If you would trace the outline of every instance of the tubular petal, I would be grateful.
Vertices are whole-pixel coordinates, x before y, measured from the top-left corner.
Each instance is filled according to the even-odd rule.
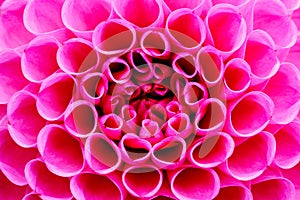
[[[121,131],[122,131],[123,124],[123,120],[117,115],[113,113],[102,116],[99,120],[99,125],[101,130],[108,138],[117,140],[121,139],[122,135]]]
[[[104,73],[109,81],[117,83],[119,85],[128,82],[131,76],[132,72],[129,65],[124,59],[118,58],[111,58],[104,62],[102,69],[101,68],[103,75]]]

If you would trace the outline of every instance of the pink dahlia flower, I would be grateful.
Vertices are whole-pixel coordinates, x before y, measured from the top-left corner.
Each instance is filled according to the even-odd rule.
[[[300,200],[300,44],[300,0],[112,0],[0,0],[0,200],[73,200],[98,200],[114,199],[123,200],[145,199],[149,200],[168,199],[191,200]]]

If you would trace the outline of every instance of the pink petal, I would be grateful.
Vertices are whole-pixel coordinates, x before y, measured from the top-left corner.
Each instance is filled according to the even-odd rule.
[[[188,8],[194,10],[198,9],[202,7],[207,3],[209,2],[205,0],[191,0],[193,1],[187,0],[178,1],[168,0],[164,0],[165,3],[171,11],[176,10],[182,8]]]
[[[181,106],[178,101],[170,101],[167,105],[166,107],[167,117],[170,118],[181,112],[182,110]]]
[[[161,171],[155,167],[150,165],[146,165],[144,166],[133,166],[129,168],[124,171],[122,177],[122,181],[125,187],[132,195],[140,198],[143,197],[150,197],[157,193],[161,186],[162,185],[163,177],[162,171]]]
[[[27,184],[27,182],[25,178],[24,169],[25,166],[27,162],[36,157],[38,153],[36,149],[32,148],[26,149],[19,146],[12,140],[7,129],[2,129],[0,132],[0,165],[2,172],[10,181],[16,185],[22,186]]]
[[[176,73],[177,73],[183,76],[188,79],[194,78],[198,72],[197,68],[196,70],[195,58],[190,54],[186,53],[181,53],[183,54],[176,54],[173,59],[172,63],[172,67]]]
[[[291,168],[295,166],[300,160],[300,146],[299,133],[300,123],[298,122],[290,122],[292,123],[288,124],[275,133],[276,147],[275,163],[282,168],[286,169],[287,168]]]
[[[196,115],[195,124],[196,129],[196,133],[199,135],[204,135],[208,133],[213,132],[221,131],[224,125],[226,118],[226,108],[223,102],[222,102],[218,99],[214,98],[210,98],[206,100],[205,100],[199,109],[199,111]]]
[[[26,0],[9,0],[11,1],[6,1],[1,5],[0,24],[1,29],[0,32],[0,50],[8,48],[14,48],[27,44],[30,40],[34,38],[34,35],[27,31],[24,26],[23,21],[23,14],[25,6],[27,2]]]
[[[228,117],[226,122],[225,129],[228,133],[242,137],[247,137],[255,135],[261,131],[267,126],[270,121],[274,111],[274,104],[272,100],[264,93],[259,91],[255,91],[246,94],[235,102],[233,105],[229,105],[228,112]]]
[[[87,140],[85,146],[85,156],[88,163],[92,169],[98,173],[102,174],[106,174],[110,173],[115,170],[120,166],[121,162],[121,155],[119,150],[117,146],[108,138],[103,134],[92,134]]]
[[[136,135],[132,133],[128,133],[123,136],[121,142],[120,140],[119,145],[121,152],[123,160],[130,164],[134,164],[135,165],[139,164],[144,163],[149,160],[150,156],[150,151],[152,147],[150,143],[146,140],[140,138]]]
[[[65,72],[69,74],[80,75],[92,70],[96,68],[98,64],[99,60],[98,54],[93,49],[93,44],[88,41],[81,39],[71,39],[67,41],[58,49],[57,54],[57,62],[61,69]]]
[[[53,31],[64,27],[61,18],[61,9],[63,4],[63,0],[57,0],[49,2],[48,1],[38,0],[33,0],[28,2],[25,8],[24,13],[24,24],[28,31],[29,30],[31,33],[36,34],[41,34]]]
[[[298,56],[300,52],[300,34],[297,39],[296,44],[292,47],[291,47],[288,55],[287,56],[286,62],[287,61],[293,63],[300,71],[300,59],[298,59]],[[300,21],[298,24],[300,25]],[[299,29],[300,31],[300,26]],[[299,13],[300,16],[300,14],[300,12]],[[300,8],[299,10],[300,11]]]
[[[229,55],[241,47],[245,40],[246,36],[246,23],[244,19],[239,12],[237,8],[228,4],[220,4],[213,7],[209,10],[208,15],[206,19],[206,24],[209,30],[209,36],[208,36],[214,45],[220,52],[225,53],[225,55]]]
[[[121,84],[123,84],[129,81],[130,78],[132,73],[129,65],[125,60],[121,58],[117,58],[113,57],[114,58],[107,59],[103,65],[101,69],[102,71],[106,76],[108,80],[116,83],[120,85]]]
[[[63,5],[62,10],[62,20],[65,26],[69,29],[73,31],[80,36],[87,37],[91,36],[92,32],[99,23],[104,21],[108,19],[111,15],[112,11],[112,7],[108,1],[104,1],[102,0],[98,1],[88,0],[66,0]],[[102,13],[97,15],[96,13]]]
[[[189,148],[187,155],[190,161],[197,166],[198,166],[202,168],[211,168],[216,166],[220,164],[226,160],[232,155],[234,148],[235,145],[233,140],[228,134],[219,132],[221,133],[214,133],[213,135],[211,134],[204,139],[200,139],[200,140],[194,142],[194,144],[190,147]]]
[[[21,199],[24,200],[42,200],[42,199],[39,194],[31,193],[27,194]]]
[[[272,117],[272,121],[281,124],[286,124],[292,121],[297,115],[299,111],[300,107],[300,93],[299,89],[300,85],[300,75],[299,71],[293,64],[289,63],[282,63],[280,67],[278,72],[271,78],[264,90],[265,93],[270,96],[270,97],[274,103],[275,107],[274,109],[274,113]]]
[[[249,2],[251,0],[212,0],[213,4],[217,4],[224,3],[231,4],[236,6],[240,6]]]
[[[171,76],[173,72],[173,68],[172,70],[169,66],[163,64],[157,63],[153,63],[153,70],[154,82],[158,84],[162,82],[165,79]]]
[[[1,171],[0,172],[0,199],[11,200],[22,199],[22,198],[25,194],[26,190],[26,186],[22,186],[22,187],[16,185],[9,181]]]
[[[287,200],[294,199],[295,191],[294,184],[293,186],[292,182],[287,179],[281,177],[275,178],[269,178],[260,182],[253,184],[252,183],[251,190],[254,199],[261,200],[271,199],[274,200]]]
[[[71,199],[72,195],[69,186],[70,182],[68,178],[58,176],[50,172],[42,161],[38,159],[34,159],[27,163],[26,167],[25,168],[25,172],[26,178],[30,187],[37,193],[40,194],[50,200],[50,199],[54,200],[55,198],[64,200]]]
[[[113,54],[125,53],[126,52],[132,48],[136,41],[136,33],[135,29],[131,26],[131,24],[123,20],[117,19],[112,19],[112,20],[101,22],[95,29],[93,33],[92,39],[94,47],[101,53],[110,55]]]
[[[222,187],[218,195],[214,200],[230,200],[234,199],[247,200],[252,200],[253,198],[252,194],[251,194],[250,190],[244,187],[238,186],[229,186],[225,187]]]
[[[249,34],[246,45],[245,60],[247,62],[248,62],[251,68],[252,75],[255,77],[252,84],[263,82],[261,81],[259,82],[255,79],[261,80],[265,80],[271,77],[278,71],[280,63],[276,55],[276,50],[275,45],[272,39],[266,32],[259,30],[255,30]]]
[[[121,183],[118,183],[115,179],[110,177],[87,173],[83,173],[72,178],[71,180],[71,184],[70,186],[72,193],[76,199],[84,200],[99,199],[107,199],[116,200],[125,199],[126,195],[125,191],[121,185]]]
[[[289,180],[294,184],[296,191],[296,195],[295,199],[299,199],[300,195],[300,175],[299,177],[300,173],[299,174],[300,170],[300,163],[297,164],[297,165],[290,169],[283,169],[281,170],[283,177],[287,178]]]
[[[137,120],[137,114],[135,110],[132,106],[128,105],[126,105],[122,107],[121,113],[121,117],[123,120],[123,125],[122,130],[125,134],[128,133],[137,133],[137,127],[138,129]]]
[[[40,115],[44,118],[50,121],[53,121],[61,118],[69,104],[74,94],[75,82],[74,78],[69,75],[62,73],[57,73],[49,77],[42,83],[40,91],[37,98],[37,109]]]
[[[226,95],[227,99],[231,99],[241,95],[242,94],[247,90],[250,85],[251,81],[251,77],[250,76],[251,70],[249,64],[242,59],[238,58],[234,58],[227,63],[225,67],[224,76],[224,82]]]
[[[197,112],[200,108],[201,104],[208,98],[208,93],[206,88],[204,85],[200,84],[197,82],[189,82],[184,88],[184,92],[183,90],[184,96],[184,102],[192,112]]]
[[[260,0],[256,2],[254,12],[254,29],[260,29],[266,31],[273,39],[278,46],[283,48],[287,48],[291,47],[295,44],[297,37],[297,28],[293,21],[292,21],[284,4],[279,1]]]
[[[170,180],[171,188],[174,195],[179,199],[194,199],[203,200],[212,199],[217,196],[220,188],[220,181],[218,176],[216,172],[210,169],[205,169],[190,167],[186,167],[181,169],[174,172],[168,170],[168,175]]]
[[[230,175],[239,180],[250,180],[257,177],[261,175],[268,165],[270,165],[274,158],[275,154],[275,141],[274,136],[267,132],[262,132],[248,139],[244,142],[235,147],[234,151],[231,157],[227,160],[226,165],[227,163],[227,169]]]
[[[102,104],[102,110],[104,115],[107,115],[113,113],[119,115],[121,112],[122,107],[125,105],[125,101],[124,96],[120,95],[116,95],[110,96],[112,95],[107,95],[105,96],[104,96],[100,103],[101,106]],[[119,92],[118,90],[116,91],[114,90],[112,91]]]
[[[161,1],[155,0],[156,1],[148,0],[142,0],[138,2],[134,0],[118,0],[114,1],[114,9],[120,18],[125,20],[139,27],[159,26],[162,25],[164,18],[163,10],[162,8]],[[145,13],[149,13],[146,16]]]
[[[37,143],[38,149],[43,158],[44,161],[47,167],[51,172],[55,174],[63,177],[67,177],[75,175],[81,172],[84,166],[84,161],[81,144],[78,140],[72,137],[62,126],[58,125],[51,124],[44,127],[40,132]]]
[[[182,138],[177,136],[172,136],[174,137],[168,137],[162,140],[158,143],[153,146],[151,154],[152,154],[152,160],[155,164],[161,168],[173,169],[179,166],[184,162],[186,154],[186,143]]]
[[[193,49],[201,47],[205,39],[206,35],[205,28],[204,24],[202,20],[199,16],[194,14],[191,10],[187,9],[180,9],[173,12],[169,15],[167,20],[166,23],[166,30],[168,34],[175,42],[179,47],[182,47],[186,49]]]
[[[7,114],[9,122],[8,128],[10,132],[12,137],[17,144],[23,147],[32,147],[36,145],[38,135],[40,130],[46,125],[46,121],[38,114],[36,106],[36,98],[37,97],[26,91],[19,91],[13,96],[8,104]]]
[[[121,134],[123,124],[123,120],[117,115],[113,113],[102,116],[99,120],[99,125],[102,132],[109,138],[114,140],[118,140],[121,139],[122,133]]]
[[[25,78],[22,73],[21,68],[21,59],[19,55],[14,51],[10,50],[11,51],[4,51],[0,53],[0,75],[1,79],[0,86],[0,103],[2,104],[6,104],[14,93],[20,90],[26,86],[29,83]]]
[[[155,144],[160,141],[164,138],[163,134],[159,125],[156,121],[153,121],[149,119],[144,119],[142,122],[141,128],[139,132],[139,137],[144,139],[148,141],[152,144]]]
[[[166,136],[177,136],[177,135],[181,137],[186,138],[190,135],[192,131],[192,127],[189,116],[185,113],[179,113],[168,120],[167,125],[167,127],[165,133]]]
[[[0,119],[4,117],[7,113],[7,104],[0,104]]]
[[[298,10],[293,11],[292,15],[292,19],[297,27],[299,33],[300,27],[300,22],[299,24],[300,20],[300,8],[296,9]],[[298,33],[298,37],[299,39],[299,35]],[[299,5],[300,7],[300,2]]]
[[[98,114],[94,104],[91,103],[83,100],[79,100],[69,105],[68,110],[67,110],[64,117],[65,125],[68,131],[72,134],[77,137],[87,137],[95,131],[97,127]]]
[[[51,37],[43,36],[45,37],[38,37],[33,40],[29,43],[22,56],[22,70],[25,77],[32,82],[38,82],[42,81],[49,76],[59,69],[56,59],[56,55],[58,48],[60,44],[55,38]]]
[[[295,10],[299,8],[300,6],[300,2],[296,0],[281,0],[285,5],[288,10]]]

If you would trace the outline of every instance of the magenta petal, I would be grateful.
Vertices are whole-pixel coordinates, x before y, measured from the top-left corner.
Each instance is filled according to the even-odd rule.
[[[101,53],[110,55],[113,54],[123,53],[127,51],[132,48],[136,41],[136,33],[135,29],[131,26],[131,24],[123,20],[117,19],[112,19],[112,20],[101,22],[95,29],[93,33],[92,39],[94,47]],[[123,39],[126,38],[125,40]]]
[[[299,199],[300,195],[300,176],[298,175],[300,175],[299,171],[300,173],[300,163],[297,164],[297,165],[290,169],[283,169],[281,170],[283,177],[284,177],[288,179],[294,184],[296,191],[296,195],[295,199]]]
[[[209,168],[214,167],[220,164],[229,158],[232,154],[234,149],[234,144],[235,146],[233,139],[228,134],[219,132],[221,133],[217,133],[211,134],[204,139],[201,139],[195,142],[189,149],[187,154],[190,161],[197,166],[198,166],[202,168]]]
[[[33,40],[29,43],[27,47],[24,51],[22,58],[22,70],[25,77],[32,82],[39,82],[43,80],[52,74],[59,69],[56,59],[56,55],[58,48],[60,44],[55,38],[51,37],[44,36],[42,37],[38,37]]]
[[[105,74],[108,80],[116,83],[119,84],[117,87],[122,87],[121,83],[122,84],[123,84],[129,81],[130,78],[132,73],[129,65],[125,60],[121,58],[117,58],[113,57],[106,60],[101,69],[103,74]],[[121,91],[115,91],[119,93]]]
[[[288,56],[287,54],[287,58],[286,61],[290,62],[296,65],[297,68],[300,69],[300,59],[298,59],[298,56],[300,52],[300,34],[297,39],[297,40],[296,44],[292,47],[291,47]],[[300,14],[300,8],[299,10],[299,16]],[[300,26],[300,22],[298,23],[299,25]],[[299,18],[300,20],[300,15]],[[300,31],[300,27],[299,28]]]
[[[190,167],[186,167],[176,171],[169,171],[168,174],[170,181],[172,193],[179,199],[192,199],[203,200],[212,199],[217,196],[220,188],[220,181],[218,176],[216,172],[211,169],[205,169]]]
[[[276,142],[272,134],[266,132],[262,132],[248,139],[244,142],[235,147],[234,151],[231,157],[227,160],[226,165],[227,163],[227,169],[230,175],[240,180],[250,180],[257,177],[261,175],[268,165],[270,165],[274,158],[275,154],[275,148]]]
[[[39,151],[42,156],[45,163],[49,170],[55,174],[63,177],[67,177],[75,175],[81,172],[84,166],[84,161],[82,149],[80,142],[76,139],[71,136],[62,126],[56,125],[46,125],[41,131],[39,135],[37,144]]]
[[[267,126],[270,121],[274,111],[274,104],[272,100],[264,93],[259,91],[255,91],[246,94],[235,102],[233,105],[229,105],[228,112],[228,116],[225,128],[228,132],[228,133],[242,137],[247,137],[255,135],[261,131]]]
[[[253,198],[251,193],[250,190],[244,187],[238,186],[228,186],[220,189],[220,191],[218,195],[214,200],[230,200],[235,199],[248,200],[252,200]]]
[[[123,120],[117,115],[113,113],[102,116],[99,120],[99,125],[102,132],[109,138],[115,140],[121,139],[122,133]]]
[[[171,11],[176,10],[182,8],[188,8],[193,10],[200,9],[204,4],[209,2],[210,1],[202,0],[192,0],[194,1],[186,0],[179,1],[169,0],[164,0],[165,3]]]
[[[55,0],[50,2],[41,0],[33,0],[28,2],[25,8],[24,13],[24,24],[27,29],[31,32],[35,34],[40,34],[50,32],[64,27],[61,18],[61,9],[64,1],[62,0]]]
[[[0,11],[1,9],[0,20],[0,28],[1,26],[0,33],[0,51],[7,48],[14,48],[27,44],[30,40],[34,38],[34,35],[27,31],[24,26],[23,21],[23,14],[25,6],[27,2],[26,0],[21,0],[19,1],[5,1],[1,6]]]
[[[28,193],[30,194],[26,194],[22,199],[23,200],[42,200],[41,196],[38,194],[32,193]]]
[[[64,119],[67,130],[72,134],[77,137],[87,137],[96,130],[97,126],[98,115],[94,105],[91,103],[83,100],[79,100],[75,102],[71,104],[70,104],[65,114],[65,119]]]
[[[282,63],[280,67],[278,72],[271,78],[266,87],[264,91],[273,101],[275,105],[274,113],[272,117],[273,121],[280,124],[286,124],[292,121],[297,115],[299,111],[300,107],[300,93],[299,89],[300,85],[300,75],[299,71],[293,64],[289,63]]]
[[[286,169],[294,167],[300,160],[300,142],[299,138],[300,138],[299,132],[300,124],[299,122],[291,122],[291,123],[285,126],[275,133],[276,147],[275,163],[282,168]]]
[[[205,86],[196,82],[189,82],[184,88],[184,92],[183,90],[184,96],[184,102],[192,112],[197,112],[200,108],[201,104],[206,100],[207,100],[208,96],[209,95]]]
[[[137,120],[137,114],[135,110],[132,106],[128,105],[126,105],[122,107],[121,113],[121,117],[123,120],[123,125],[122,130],[125,134],[128,133],[137,133],[137,127],[138,129]]]
[[[288,10],[291,11],[289,10],[294,10],[299,9],[300,5],[300,2],[296,0],[281,0],[285,5]]]
[[[209,30],[209,36],[213,43],[216,48],[222,52],[229,55],[241,47],[245,40],[246,36],[246,23],[243,17],[239,13],[236,7],[229,4],[220,4],[213,7],[209,10],[208,15],[206,19],[206,23]]]
[[[71,39],[67,41],[58,49],[57,54],[57,60],[58,64],[62,70],[69,74],[75,74],[73,75],[83,74],[97,67],[98,61],[99,60],[98,55],[93,49],[93,44],[88,41],[81,39]]]
[[[177,167],[181,165],[185,160],[186,154],[186,143],[182,138],[177,136],[172,136],[174,137],[168,137],[164,139],[160,142],[154,145],[152,149],[152,160],[156,165],[161,167],[162,168],[172,169]]]
[[[72,178],[70,186],[72,193],[76,199],[84,200],[105,199],[118,200],[125,199],[126,195],[126,193],[124,189],[119,182],[112,177],[108,176],[103,176],[95,174],[83,173]]]
[[[173,59],[172,63],[172,67],[174,70],[174,71],[188,79],[195,77],[198,72],[197,67],[196,69],[195,59],[191,54],[185,53],[181,53],[183,54],[176,54]]]
[[[38,153],[36,149],[32,148],[26,149],[19,146],[12,140],[7,129],[3,129],[1,130],[0,131],[0,167],[2,171],[3,174],[14,184],[22,186],[27,184],[27,182],[25,178],[24,169],[25,166],[27,162],[36,157]]]
[[[39,114],[36,107],[36,98],[37,97],[26,91],[19,91],[13,96],[8,104],[7,114],[9,122],[8,128],[12,137],[17,144],[23,147],[31,147],[36,145],[38,135],[40,130],[45,126],[46,122]]]
[[[67,178],[58,176],[50,172],[42,161],[38,159],[34,159],[27,163],[26,167],[25,168],[25,172],[26,178],[30,187],[37,193],[40,194],[48,199],[56,199],[54,198],[65,200],[70,199],[72,196],[69,186],[70,182],[71,181]]]
[[[277,200],[289,200],[294,199],[295,192],[295,188],[293,184],[290,180],[280,177],[270,177],[272,178],[267,178],[264,180],[251,185],[251,191],[255,200],[264,200],[268,199]]]
[[[0,53],[0,75],[1,79],[0,84],[0,103],[2,104],[6,104],[14,93],[20,90],[26,86],[29,83],[25,78],[22,73],[21,68],[21,59],[19,55],[14,51],[10,50],[11,51],[4,51]]]
[[[182,110],[181,106],[178,101],[170,101],[167,105],[166,107],[167,117],[170,118],[181,112]]]
[[[0,199],[11,200],[22,199],[26,191],[27,186],[23,186],[21,187],[14,184],[7,179],[1,171],[0,172]]]
[[[167,125],[166,131],[165,134],[167,136],[179,136],[185,138],[186,138],[191,134],[193,130],[190,120],[189,116],[185,113],[179,113],[168,120],[166,125]]]
[[[120,166],[121,162],[121,155],[119,150],[117,146],[108,138],[103,134],[92,134],[87,140],[85,146],[85,156],[88,163],[92,169],[98,173],[102,174],[106,174],[110,173],[115,170]]]
[[[155,144],[160,141],[164,138],[163,134],[159,125],[156,121],[153,121],[149,119],[145,119],[142,121],[142,125],[141,128],[139,132],[139,137],[144,139],[148,141],[152,144]]]
[[[297,27],[291,19],[286,8],[283,3],[280,1],[260,0],[256,2],[254,12],[254,29],[260,29],[265,31],[270,34],[270,35],[278,46],[283,48],[287,48],[291,47],[295,44],[297,37]]]
[[[120,18],[124,19],[137,26],[140,27],[159,26],[163,24],[164,19],[164,15],[161,3],[161,1],[157,0],[143,0],[136,2],[138,1],[132,0],[118,0],[114,1],[114,9],[116,13],[120,16]],[[149,13],[146,16],[145,13]]]
[[[140,197],[150,197],[157,193],[161,186],[162,185],[163,177],[162,171],[153,166],[149,165],[143,165],[141,166],[133,166],[129,168],[124,171],[122,177],[122,181],[125,187],[133,196]]]
[[[69,75],[62,73],[57,73],[47,78],[42,84],[37,99],[37,109],[40,115],[44,118],[50,121],[54,121],[55,120],[60,119],[66,110],[74,94],[75,85],[75,81],[73,77]]]
[[[201,47],[206,37],[206,35],[204,23],[200,17],[194,14],[191,10],[187,9],[180,9],[171,13],[168,18],[166,22],[166,30],[170,37],[181,47],[189,49],[193,49]]]

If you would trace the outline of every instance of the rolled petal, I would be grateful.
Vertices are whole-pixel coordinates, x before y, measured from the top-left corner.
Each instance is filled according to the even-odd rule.
[[[225,133],[220,132],[218,133],[210,134],[203,139],[197,140],[189,149],[187,153],[187,156],[190,161],[197,166],[201,167],[202,168],[211,168],[216,166],[222,163],[226,160],[232,155],[234,148],[235,145],[233,139],[229,135]]]
[[[150,197],[157,193],[161,186],[162,185],[163,177],[162,171],[155,167],[150,165],[144,165],[140,166],[134,166],[130,167],[123,172],[122,177],[122,181],[125,187],[129,192],[131,194],[136,197],[142,198],[145,197]]]
[[[174,101],[173,99],[173,101],[169,102],[166,107],[166,110],[168,119],[176,115],[182,111],[181,105],[180,105],[178,101]]]
[[[152,144],[155,144],[160,141],[164,138],[164,136],[161,130],[161,128],[157,122],[150,119],[145,119],[142,121],[142,125],[141,128],[139,132],[139,137],[144,139],[148,141]]]
[[[239,180],[250,180],[255,178],[261,175],[267,167],[267,166],[271,164],[274,158],[275,154],[275,148],[276,142],[272,134],[265,132],[260,133],[251,137],[244,142],[235,147],[234,151],[231,157],[226,161],[227,169],[230,175]]]
[[[158,63],[153,63],[153,70],[154,82],[158,84],[162,82],[164,80],[172,75],[172,73],[174,73],[170,67],[166,65]]]
[[[212,43],[224,56],[228,56],[241,47],[245,40],[247,31],[246,23],[244,19],[237,8],[229,4],[220,4],[213,7],[209,10],[208,15],[206,19],[206,24],[209,31],[208,36]]]
[[[72,98],[75,94],[74,90],[76,87],[75,79],[71,76],[63,73],[57,73],[49,77],[42,83],[37,99],[37,109],[40,115],[45,119],[52,121],[56,120],[61,118],[69,104]]]
[[[99,58],[97,52],[93,50],[93,44],[88,41],[81,39],[71,39],[67,41],[58,49],[57,54],[57,60],[58,64],[63,71],[69,74],[79,75],[90,71],[96,68],[98,64],[99,60]]]
[[[41,117],[38,112],[36,106],[36,98],[37,97],[26,91],[19,91],[13,96],[8,104],[7,115],[9,123],[8,128],[13,139],[17,144],[23,147],[31,147],[35,146],[37,141],[37,137],[40,131],[46,124],[46,120]]]
[[[21,59],[19,55],[14,51],[10,50],[6,51],[2,51],[0,54],[0,75],[1,79],[0,86],[0,103],[2,104],[6,104],[14,93],[20,90],[26,86],[29,82],[25,78],[21,70]]]
[[[114,140],[118,140],[121,139],[122,133],[123,120],[117,115],[113,113],[102,116],[99,120],[99,125],[102,132],[109,138]]]
[[[188,79],[190,79],[194,77],[198,72],[197,67],[196,69],[195,59],[191,54],[185,53],[183,54],[176,54],[173,59],[172,64],[174,71]]]
[[[169,15],[167,20],[166,23],[166,30],[168,34],[174,41],[178,46],[183,48],[186,49],[195,49],[201,47],[206,37],[206,33],[204,23],[200,17],[192,12],[190,9],[180,9],[175,11],[174,11]]]
[[[272,117],[272,121],[279,124],[286,124],[292,121],[297,115],[299,111],[300,107],[300,93],[299,89],[300,85],[300,75],[299,71],[293,64],[289,63],[282,63],[279,70],[270,80],[264,90],[265,93],[270,96],[274,103],[275,104],[274,113]]]
[[[196,115],[195,124],[196,129],[196,133],[199,135],[205,135],[209,133],[214,132],[221,131],[223,128],[225,123],[226,117],[226,108],[223,102],[222,102],[218,99],[214,98],[210,98],[206,100],[205,100],[199,109],[199,111]]]
[[[107,94],[108,86],[108,81],[106,77],[106,76],[101,73],[96,72],[94,73],[89,73],[87,74],[81,79],[80,84],[81,95],[84,97],[82,98],[94,104],[96,104],[100,103],[101,98],[102,98]]]
[[[126,105],[122,107],[121,113],[121,117],[123,120],[123,125],[122,130],[125,134],[128,133],[132,133],[136,134],[138,132],[137,119],[137,113],[133,107],[129,105]]]
[[[24,169],[25,166],[27,162],[33,159],[37,156],[38,152],[35,148],[30,148],[26,149],[19,146],[13,141],[7,129],[2,129],[1,127],[0,134],[0,167],[2,172],[10,181],[16,185],[22,186],[27,184],[27,182],[25,178]]]
[[[272,178],[267,178],[264,180],[262,180],[251,185],[251,191],[254,199],[261,200],[269,199],[280,200],[287,200],[294,199],[295,193],[295,188],[293,184],[290,180],[280,177],[270,177]]]
[[[153,146],[151,154],[152,158],[152,160],[155,164],[161,168],[173,169],[179,166],[185,161],[186,153],[186,143],[182,138],[177,136],[172,136],[174,137],[168,137],[162,140],[158,143]]]
[[[133,47],[136,42],[136,33],[134,29],[131,25],[131,24],[123,20],[117,19],[112,19],[112,20],[101,22],[95,29],[93,33],[92,39],[94,47],[101,53],[111,55],[111,54],[115,54],[124,53],[128,51]]]
[[[142,0],[138,2],[137,2],[133,0],[115,0],[114,3],[114,10],[118,15],[120,18],[125,20],[131,23],[136,26],[141,27],[146,27],[153,26],[155,27],[163,25],[164,19],[164,15],[161,3],[161,1],[157,0],[154,1],[150,0]],[[149,13],[146,16],[145,13]]]
[[[163,58],[167,58],[170,54],[170,43],[167,38],[165,34],[162,32],[153,30],[149,30],[144,33],[143,34],[141,37],[140,45],[143,51],[148,55],[154,57]]]
[[[300,145],[299,134],[300,122],[290,122],[292,123],[288,124],[275,133],[276,147],[275,163],[282,168],[286,169],[294,167],[300,160]]]
[[[107,137],[103,134],[100,134],[96,133],[88,137],[88,138],[85,145],[85,157],[87,161],[87,162],[93,170],[100,174],[106,174],[110,173],[114,171],[120,166],[121,162],[121,155],[119,150],[117,146]]]
[[[223,59],[222,57],[215,48],[211,47],[203,47],[199,52],[197,55],[196,61],[196,65],[200,68],[199,70],[203,79],[208,87],[213,86],[220,82],[223,77],[224,72],[224,68]]]
[[[104,96],[100,103],[101,106],[102,104],[102,110],[104,115],[110,114],[113,113],[119,115],[121,112],[122,107],[125,105],[125,100],[123,96],[121,95],[108,95]],[[116,91],[114,89],[115,94],[116,93],[121,91]]]
[[[9,181],[1,171],[0,172],[0,199],[12,200],[21,199],[24,195],[26,191],[27,186],[18,186]]]
[[[143,163],[144,163],[149,160],[151,153],[150,155],[151,147],[152,149],[151,143],[146,140],[142,139],[135,134],[131,133],[126,133],[122,138],[119,144],[123,160],[128,163],[131,164],[137,165]]]
[[[97,111],[92,103],[83,100],[79,100],[69,105],[64,117],[65,125],[68,131],[77,137],[87,137],[96,130],[97,125],[98,115]]]
[[[56,59],[56,54],[60,44],[55,38],[48,36],[41,36],[36,38],[29,43],[22,56],[22,71],[25,77],[32,82],[38,82],[42,81],[49,76],[59,69]]]
[[[0,34],[0,50],[2,50],[8,48],[14,48],[27,44],[30,40],[34,38],[34,35],[32,34],[24,27],[23,18],[24,9],[28,1],[24,0],[19,0],[21,1],[6,1],[1,5],[0,26],[1,27]]]
[[[63,200],[71,199],[72,195],[70,189],[70,182],[69,178],[57,176],[49,171],[46,166],[42,161],[38,159],[34,159],[27,163],[25,170],[26,179],[28,183],[32,190],[39,194],[41,194],[44,198],[51,199],[65,199]]]
[[[146,111],[144,119],[149,119],[158,123],[159,127],[162,127],[163,125],[167,120],[167,113],[164,106],[159,104],[155,104],[149,108],[150,109]]]
[[[281,1],[276,1],[260,0],[256,2],[254,10],[254,29],[260,29],[265,31],[271,36],[274,41],[276,45],[282,48],[287,48],[291,47],[295,44],[297,37],[297,27],[291,19],[285,6]]]
[[[225,128],[228,132],[228,133],[242,137],[247,137],[252,136],[258,133],[264,129],[269,123],[274,112],[274,104],[270,97],[264,93],[259,91],[255,91],[246,94],[235,102],[233,105],[229,105],[228,111],[228,115],[226,123]]]
[[[66,177],[73,176],[81,172],[84,166],[84,161],[81,143],[76,139],[71,136],[62,126],[58,125],[51,124],[44,127],[40,132],[38,139],[37,146],[39,151],[42,156],[45,163],[48,169],[53,173],[59,176]]]
[[[111,4],[107,1],[101,0],[102,1],[84,0],[66,0],[63,5],[62,10],[62,20],[65,26],[69,29],[73,31],[78,35],[86,38],[90,38],[92,36],[92,32],[99,23],[107,20],[111,16],[112,12],[112,8]],[[97,15],[96,13],[102,13]]]
[[[200,108],[201,104],[208,98],[208,92],[205,86],[202,85],[197,82],[189,82],[184,88],[184,97],[185,103],[192,112],[197,112]]]
[[[249,64],[242,59],[238,58],[234,58],[227,63],[225,67],[224,76],[224,82],[226,95],[226,99],[230,99],[235,98],[239,96],[244,93],[249,88],[251,81],[251,75],[250,77],[251,69],[249,65]]]
[[[251,68],[251,75],[254,76],[252,83],[253,84],[261,83],[262,81],[267,79],[271,77],[278,71],[280,64],[278,59],[276,55],[276,48],[274,43],[272,39],[266,32],[259,30],[255,30],[249,34],[246,44],[245,57],[245,61],[248,62]]]
[[[101,68],[102,73],[104,73],[108,79],[108,80],[118,84],[123,84],[127,82],[128,82],[131,77],[132,72],[129,65],[124,59],[118,58],[110,58],[104,63],[102,69]]]
[[[185,113],[179,113],[168,120],[166,129],[165,134],[167,136],[179,136],[185,138],[187,138],[191,134],[193,130],[190,120],[189,116]]]
[[[76,199],[84,200],[97,199],[107,199],[118,200],[125,199],[126,195],[125,189],[123,188],[122,184],[112,177],[103,176],[95,174],[87,173],[83,173],[72,178],[71,181],[70,187],[73,195]]]
[[[218,195],[220,188],[220,181],[218,176],[216,172],[211,169],[205,169],[190,167],[185,167],[176,171],[169,171],[168,174],[170,181],[172,193],[179,199],[186,199],[190,200],[194,199],[203,200],[212,199]]]

